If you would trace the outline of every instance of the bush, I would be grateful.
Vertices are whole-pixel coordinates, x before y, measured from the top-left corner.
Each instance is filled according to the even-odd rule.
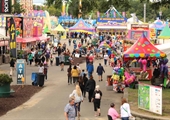
[[[7,74],[0,74],[0,86],[2,86],[4,84],[13,82],[12,77],[11,77]]]

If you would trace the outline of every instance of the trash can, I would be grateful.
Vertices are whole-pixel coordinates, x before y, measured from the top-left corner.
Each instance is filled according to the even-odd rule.
[[[64,63],[65,65],[69,65],[69,56],[65,56],[65,58],[63,59],[65,59]]]
[[[44,85],[44,74],[42,73],[38,73],[37,76],[37,85],[41,87]]]
[[[56,57],[56,66],[59,66],[59,57]]]
[[[33,81],[32,84],[33,86],[37,86],[37,76],[38,72],[36,73],[37,72],[33,72],[31,76],[31,80]]]

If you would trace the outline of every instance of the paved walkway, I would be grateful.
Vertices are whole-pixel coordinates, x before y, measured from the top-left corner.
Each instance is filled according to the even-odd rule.
[[[44,87],[39,93],[35,94],[32,98],[22,105],[4,115],[4,116],[0,117],[0,120],[64,120],[64,108],[68,101],[69,94],[74,90],[75,86],[73,85],[68,85],[67,82],[67,74],[66,69],[69,66],[65,66],[65,71],[60,71],[60,67],[58,66],[50,66],[49,69],[48,75],[48,79],[45,83]],[[123,94],[119,94],[114,92],[115,91],[107,91],[106,88],[106,76],[111,74],[112,72],[112,68],[108,66],[104,68],[106,72],[104,75],[104,81],[100,82],[98,82],[97,76],[94,71],[94,79],[96,80],[96,84],[100,85],[100,88],[103,93],[103,95],[101,105],[101,116],[99,117],[94,117],[93,104],[88,102],[87,98],[84,99],[84,101],[81,106],[81,120],[106,120],[107,118],[107,112],[109,108],[110,102],[114,102],[116,106],[116,109],[119,111],[120,104],[121,98]],[[32,81],[30,80],[31,76],[31,74],[34,70],[34,72],[38,71],[38,68],[34,66],[27,66],[27,72],[26,70],[27,78],[27,84],[31,84]],[[6,71],[9,71],[9,65],[1,65],[0,68]],[[99,63],[103,64],[103,60],[97,60],[94,62],[95,70]],[[80,65],[82,69],[85,68],[85,63],[84,63]],[[11,84],[16,84],[16,76],[14,76],[14,82]]]

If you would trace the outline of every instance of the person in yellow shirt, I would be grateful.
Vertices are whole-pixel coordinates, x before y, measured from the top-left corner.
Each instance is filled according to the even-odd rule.
[[[78,82],[79,76],[79,69],[78,71],[77,66],[74,66],[72,70],[71,69],[71,74],[73,79],[73,83],[76,84]]]

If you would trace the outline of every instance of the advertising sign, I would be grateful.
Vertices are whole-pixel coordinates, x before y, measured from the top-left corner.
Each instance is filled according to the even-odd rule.
[[[143,30],[148,30],[149,28],[149,24],[131,24],[131,30],[140,30],[138,29]]]
[[[162,87],[148,85],[140,83],[139,85],[138,94],[138,108],[142,109],[158,114],[162,115]]]
[[[9,22],[9,29],[8,27],[10,38],[10,50],[12,57],[13,58],[17,58],[16,45],[16,30],[15,23],[13,18],[12,16],[9,20],[8,18]]]
[[[11,12],[11,0],[0,0],[0,13],[6,14],[10,14]]]
[[[18,36],[23,38],[23,17],[13,17],[16,29],[16,37],[18,37]],[[8,29],[10,25],[10,18],[8,17],[6,17],[6,35],[8,35],[8,33],[9,29]]]
[[[25,83],[26,78],[26,64],[24,59],[17,59],[17,63],[16,67],[17,73],[17,84],[23,84],[23,78]]]
[[[137,40],[142,36],[143,32],[148,39],[149,39],[148,32],[150,31],[139,31],[133,30],[135,31],[131,30],[130,33],[130,39],[135,40]]]
[[[33,22],[32,18],[24,18],[24,23],[23,21],[24,25],[22,26],[24,26],[23,31],[23,37],[33,37]]]

